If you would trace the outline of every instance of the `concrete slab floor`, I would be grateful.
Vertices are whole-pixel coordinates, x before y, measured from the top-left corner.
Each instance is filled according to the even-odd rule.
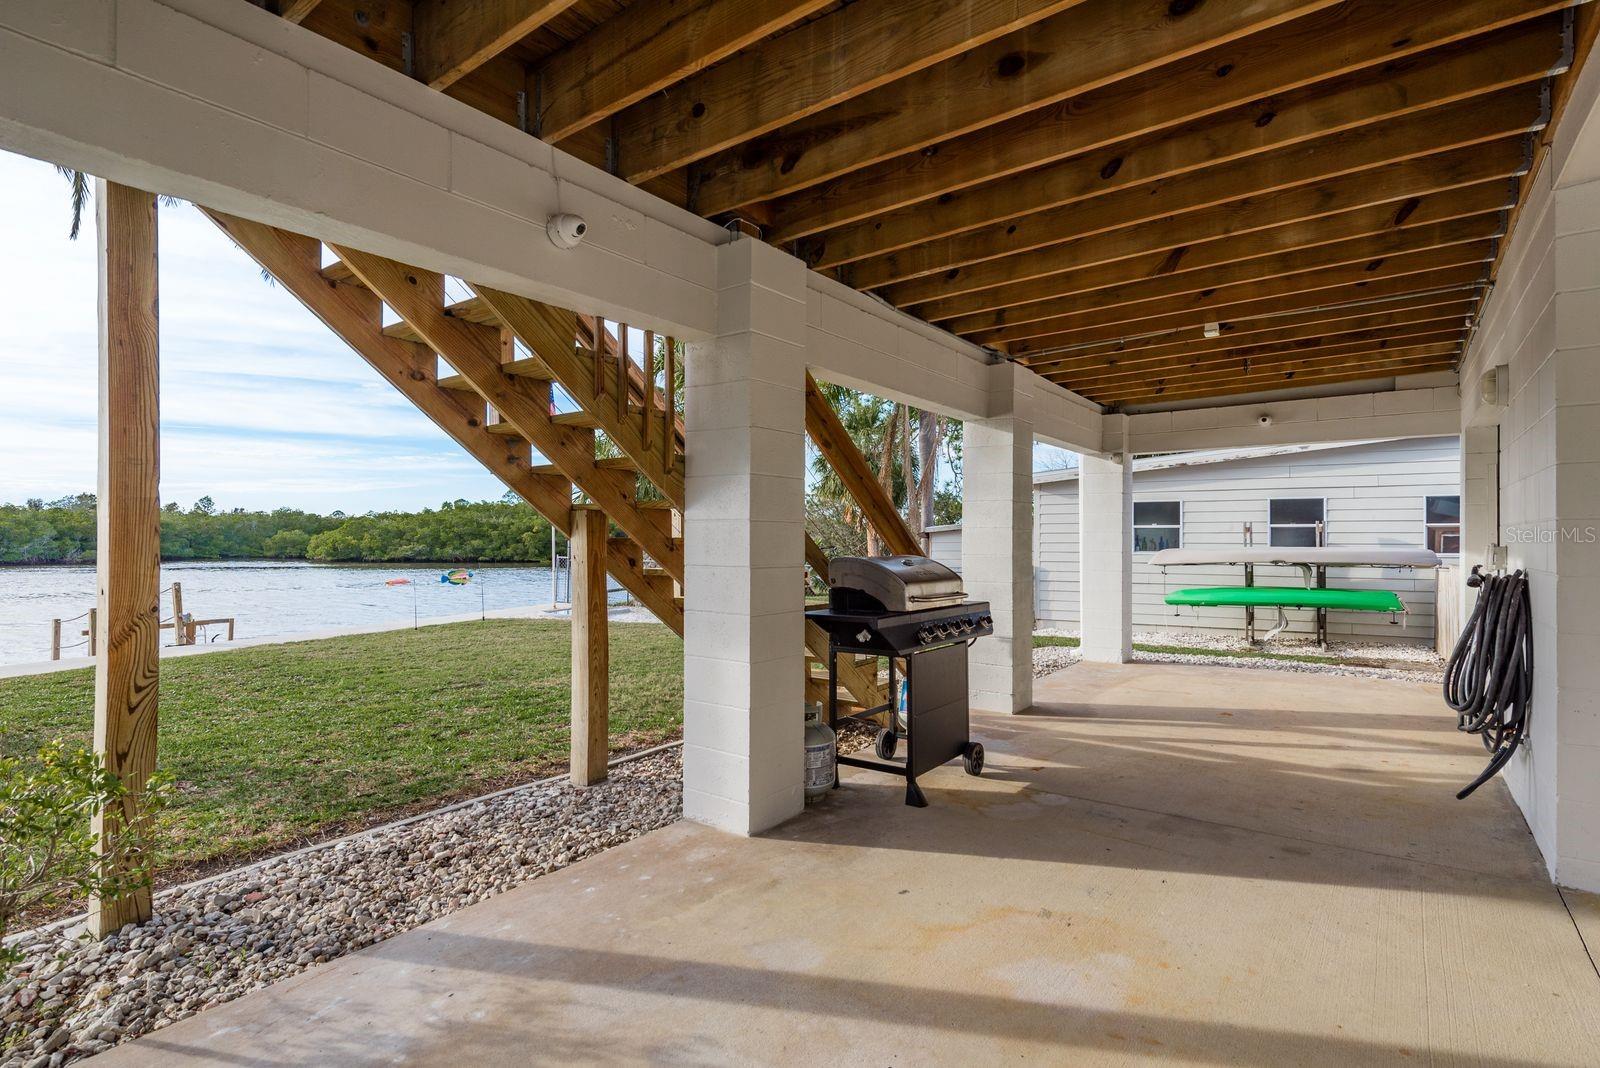
[[[102,1055],[107,1066],[615,1063],[815,1063],[887,1065],[1012,1062],[1094,1064],[1600,1063],[1600,978],[1504,787],[1496,782],[1463,803],[1452,795],[1484,762],[1478,742],[1459,735],[1433,688],[1417,684],[1167,665],[1082,665],[1040,681],[1033,713],[976,718],[990,766],[979,780],[950,765],[924,779],[931,808],[906,809],[899,781],[858,772],[828,801],[770,835],[747,840],[682,823]],[[1575,909],[1594,932],[1599,914],[1587,898]]]

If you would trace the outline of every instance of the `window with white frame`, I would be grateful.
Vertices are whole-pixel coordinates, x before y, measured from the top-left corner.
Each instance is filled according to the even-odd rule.
[[[1275,547],[1316,547],[1319,543],[1319,534],[1325,533],[1325,501],[1321,498],[1285,498],[1269,500],[1269,545]]]
[[[1133,552],[1154,552],[1164,549],[1181,547],[1182,506],[1180,501],[1136,501],[1133,506]]]
[[[1425,517],[1426,547],[1439,554],[1457,554],[1460,550],[1460,497],[1456,495],[1425,496]]]

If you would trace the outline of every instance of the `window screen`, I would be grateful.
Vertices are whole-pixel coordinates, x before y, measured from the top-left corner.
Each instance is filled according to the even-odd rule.
[[[1425,517],[1426,547],[1439,554],[1455,554],[1460,552],[1460,499],[1458,495],[1430,496],[1425,498]]]
[[[1319,498],[1272,499],[1269,503],[1269,545],[1276,547],[1314,547],[1319,545],[1318,526],[1324,523],[1325,513],[1325,501]]]
[[[1133,503],[1133,551],[1138,552],[1152,552],[1164,549],[1181,547],[1181,501],[1146,501]]]

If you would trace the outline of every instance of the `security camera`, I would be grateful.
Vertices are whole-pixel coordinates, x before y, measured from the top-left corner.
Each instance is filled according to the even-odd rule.
[[[1264,428],[1273,425],[1273,417],[1269,414],[1264,413],[1258,416],[1258,425]]]
[[[581,244],[587,234],[587,223],[581,216],[567,213],[552,215],[547,222],[547,233],[553,244],[562,249],[572,249]]]

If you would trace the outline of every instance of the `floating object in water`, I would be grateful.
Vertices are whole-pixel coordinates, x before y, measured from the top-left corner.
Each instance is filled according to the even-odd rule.
[[[463,585],[469,583],[473,576],[473,572],[464,568],[457,568],[440,574],[440,584]]]
[[[408,578],[392,578],[385,581],[385,586],[404,586],[412,584],[412,580]]]

